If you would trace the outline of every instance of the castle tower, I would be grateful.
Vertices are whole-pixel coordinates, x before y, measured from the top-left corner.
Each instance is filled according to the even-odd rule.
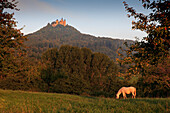
[[[58,23],[58,18],[56,21],[56,25],[58,25],[59,21]]]
[[[64,25],[63,22],[63,18],[62,18],[59,23],[59,24]]]
[[[66,26],[66,20],[64,19],[63,25]]]

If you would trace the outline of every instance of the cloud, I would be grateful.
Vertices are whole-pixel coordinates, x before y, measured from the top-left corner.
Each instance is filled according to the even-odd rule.
[[[38,0],[17,0],[19,1],[18,6],[18,7],[20,10],[22,12],[29,13],[27,12],[32,13],[51,13],[55,14],[60,12],[59,9],[58,9],[55,7],[46,2]]]

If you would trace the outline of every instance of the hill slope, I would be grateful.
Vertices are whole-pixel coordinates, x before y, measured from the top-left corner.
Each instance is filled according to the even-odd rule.
[[[124,112],[143,113],[145,112],[150,113],[154,112],[161,113],[170,112],[170,108],[169,107],[170,103],[170,99],[168,98],[164,98],[148,99],[150,98],[142,99],[125,99],[127,100],[121,99],[117,100],[112,98],[103,98],[89,97],[72,95],[64,94],[41,93],[36,93],[19,91],[1,90],[0,88],[0,112],[2,113],[17,112],[15,113],[24,112],[34,112],[39,113],[39,112],[43,113],[54,112],[80,112],[78,113],[87,112],[92,113],[99,112],[103,113]]]
[[[63,25],[57,25],[56,27],[52,27],[51,24],[46,24],[48,25],[39,30],[34,33],[27,35],[28,39],[29,39],[26,43],[27,46],[31,47],[31,52],[30,56],[35,57],[40,57],[42,52],[46,51],[48,48],[52,48],[56,47],[58,48],[62,45],[68,45],[80,47],[85,47],[89,48],[94,52],[99,52],[103,53],[107,55],[111,58],[114,59],[118,57],[118,56],[116,53],[117,49],[121,46],[122,47],[124,47],[123,43],[126,41],[129,43],[131,43],[134,41],[126,40],[114,39],[102,37],[97,37],[81,33],[73,27],[68,25],[64,27]]]

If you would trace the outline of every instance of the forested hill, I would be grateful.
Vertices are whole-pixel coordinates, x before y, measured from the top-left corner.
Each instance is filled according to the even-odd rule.
[[[114,59],[118,57],[117,53],[116,52],[119,47],[126,47],[123,45],[125,41],[129,43],[131,43],[134,41],[126,40],[114,39],[103,37],[96,37],[91,35],[83,34],[73,27],[68,25],[65,26],[65,27],[62,25],[57,25],[56,27],[52,27],[51,24],[46,24],[48,25],[35,32],[31,34],[27,35],[28,39],[28,40],[26,43],[27,46],[30,47],[31,52],[28,54],[32,57],[35,57],[40,58],[41,54],[47,50],[48,48],[52,48],[56,47],[58,48],[62,45],[68,45],[80,47],[85,47],[89,48],[94,52],[99,52],[103,53],[107,55],[111,58]]]

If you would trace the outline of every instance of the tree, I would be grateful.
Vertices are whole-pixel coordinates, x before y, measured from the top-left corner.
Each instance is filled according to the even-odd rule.
[[[50,87],[53,82],[59,78],[60,74],[56,68],[57,68],[58,51],[58,50],[57,48],[53,48],[55,49],[50,49],[43,54],[42,56],[42,60],[41,73],[40,75],[42,80],[47,84],[48,88],[48,90],[47,88],[48,92],[50,91]]]
[[[48,85],[48,89],[53,92],[61,93],[78,94],[89,94],[97,96],[101,95],[105,95],[109,96],[113,94],[114,90],[114,86],[110,86],[113,84],[118,84],[117,80],[115,80],[118,69],[114,62],[107,56],[101,53],[94,53],[90,50],[91,49],[74,47],[66,45],[62,45],[58,51],[56,48],[50,49],[43,54],[42,57],[42,62],[41,77],[46,84]]]
[[[23,35],[20,30],[22,29],[16,29],[16,22],[14,18],[13,17],[14,13],[11,14],[7,12],[7,9],[15,10],[19,10],[16,7],[17,2],[14,0],[10,1],[6,0],[0,0],[0,77],[3,78],[9,76],[13,76],[17,74],[22,70],[20,66],[20,64],[22,64],[23,63],[21,59],[22,59],[24,54],[25,54],[25,47],[23,43],[27,38],[24,36]]]
[[[92,56],[91,62],[91,66],[90,70],[91,74],[90,79],[93,95],[98,95],[96,96],[103,95],[107,94],[109,90],[107,89],[110,89],[111,81],[114,82],[116,82],[116,74],[117,76],[118,69],[114,62],[107,56],[101,53],[94,53]],[[113,81],[111,80],[115,80],[115,81]]]
[[[21,29],[17,29],[17,23],[13,17],[15,13],[12,13],[6,12],[10,10],[14,11],[18,11],[17,6],[18,1],[17,3],[15,0],[0,0],[0,79],[0,88],[6,89],[19,90],[29,90],[40,91],[39,87],[43,86],[39,77],[39,73],[36,66],[33,67],[28,60],[28,58],[26,55],[26,48],[24,44],[24,43],[27,39],[21,31]]]
[[[91,66],[92,54],[93,54],[91,50],[87,48],[83,47],[85,48],[81,48],[82,54],[83,54],[84,64],[84,79],[85,79],[89,82],[90,82],[91,72]]]
[[[169,75],[168,77],[168,72],[165,74],[156,73],[155,69],[158,69],[160,64],[164,64],[162,65],[164,66],[165,61],[169,60],[170,36],[169,32],[170,26],[170,1],[166,0],[158,0],[160,1],[152,0],[154,1],[146,0],[142,0],[142,3],[143,7],[151,10],[151,12],[149,15],[145,15],[141,13],[136,13],[135,8],[134,10],[131,6],[130,8],[126,2],[124,2],[125,8],[128,13],[128,17],[133,17],[137,20],[136,21],[132,21],[132,29],[138,29],[147,33],[147,37],[143,37],[142,41],[137,41],[133,44],[129,46],[126,44],[128,48],[128,50],[122,50],[125,51],[127,56],[123,57],[122,59],[118,59],[118,61],[122,64],[126,64],[130,65],[128,72],[130,77],[133,74],[138,74],[140,73],[144,79],[142,79],[143,84],[148,83],[148,84],[153,83],[152,87],[156,85],[157,84],[162,86],[167,89],[167,87],[170,88],[169,84],[170,80]],[[148,90],[146,91],[153,90],[150,86],[150,89],[145,89],[143,90]],[[162,78],[167,78],[166,80]],[[164,85],[162,84],[165,83]]]

